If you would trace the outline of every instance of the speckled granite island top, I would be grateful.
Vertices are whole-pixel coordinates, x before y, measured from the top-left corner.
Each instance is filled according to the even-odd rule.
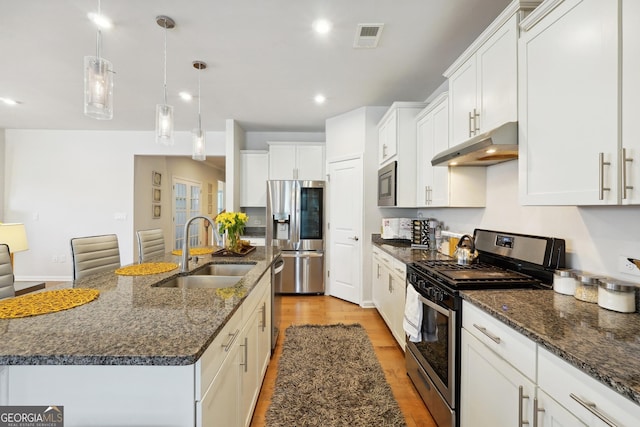
[[[571,296],[562,295],[550,290],[491,290],[487,291],[463,291],[464,299],[479,307],[579,369],[610,387],[640,405],[640,314],[636,313],[623,314],[614,312],[601,308],[597,305],[580,301]]]
[[[166,273],[142,276],[118,276],[113,271],[54,286],[58,288],[70,287],[99,289],[100,295],[97,300],[69,310],[19,319],[0,319],[0,365],[187,365],[195,363],[260,279],[270,266],[273,259],[272,251],[258,246],[254,251],[243,257],[202,257],[198,264],[190,262],[191,271],[210,263],[255,263],[255,267],[248,272],[236,286],[237,292],[229,298],[220,298],[214,289],[192,289],[151,287],[155,283],[178,275],[179,269]],[[151,261],[180,263],[180,257],[169,255]]]

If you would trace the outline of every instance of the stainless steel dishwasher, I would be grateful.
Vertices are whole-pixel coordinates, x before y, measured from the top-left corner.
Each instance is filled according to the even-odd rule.
[[[284,267],[284,261],[281,256],[278,256],[272,265],[272,279],[271,283],[272,299],[271,319],[272,325],[272,332],[271,349],[273,355],[279,334],[281,318],[281,308],[282,298],[280,294],[277,290],[282,287],[282,275]]]

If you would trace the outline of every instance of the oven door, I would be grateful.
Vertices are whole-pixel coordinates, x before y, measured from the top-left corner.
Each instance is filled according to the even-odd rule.
[[[455,361],[456,323],[455,311],[425,297],[418,291],[423,310],[421,330],[422,338],[420,342],[407,341],[407,347],[418,363],[422,367],[438,390],[440,394],[446,401],[451,409],[455,409],[455,373],[456,365]]]

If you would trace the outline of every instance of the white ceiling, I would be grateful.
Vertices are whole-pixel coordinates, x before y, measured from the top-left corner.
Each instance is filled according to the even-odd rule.
[[[156,24],[156,15],[167,15],[175,20],[176,28],[167,31],[167,48],[169,104],[175,105],[176,131],[187,131],[197,126],[197,102],[185,103],[176,95],[181,91],[197,92],[197,71],[191,66],[194,60],[205,61],[209,67],[201,73],[203,129],[210,131],[223,131],[225,119],[235,119],[246,131],[324,131],[325,119],[364,105],[389,105],[394,101],[424,101],[444,80],[442,73],[507,5],[506,0],[101,0],[102,12],[111,18],[115,27],[103,32],[102,56],[112,62],[115,72],[113,121],[99,121],[83,116],[83,56],[96,54],[96,32],[86,13],[97,11],[98,0],[0,0],[0,96],[16,99],[21,104],[11,107],[0,103],[0,129],[70,129],[153,130],[155,105],[162,102],[164,30]],[[375,49],[353,49],[356,26],[361,23],[384,23],[380,46]],[[333,31],[323,37],[312,32],[312,21],[323,17],[333,22]],[[328,101],[322,106],[314,105],[313,98],[318,91],[326,95]]]

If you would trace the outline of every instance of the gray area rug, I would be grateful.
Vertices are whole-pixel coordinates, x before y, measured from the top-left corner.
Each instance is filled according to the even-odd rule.
[[[380,364],[375,355],[373,347],[363,327],[358,324],[348,325],[339,324],[335,325],[313,325],[291,326],[286,329],[282,355],[279,362],[274,394],[266,415],[266,426],[271,427],[314,426],[406,426],[404,418],[385,378]]]

